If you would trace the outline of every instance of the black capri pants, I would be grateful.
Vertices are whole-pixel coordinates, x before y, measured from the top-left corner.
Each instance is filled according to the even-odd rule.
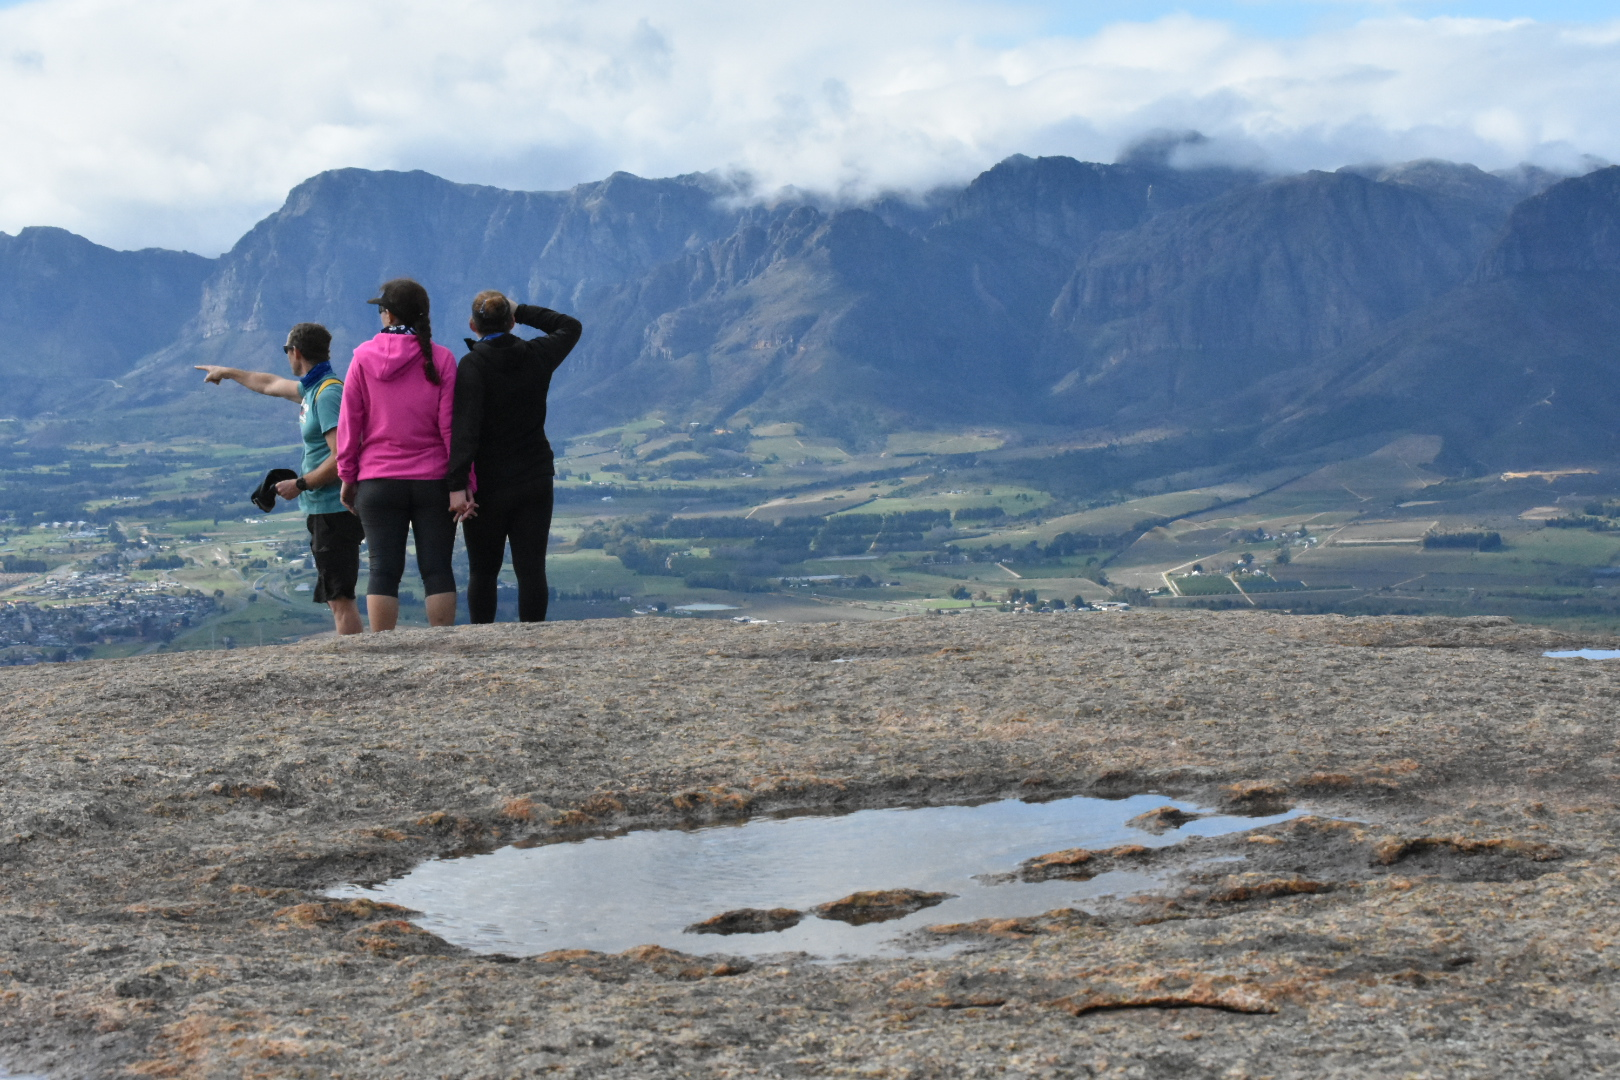
[[[445,480],[383,479],[360,480],[355,502],[369,548],[369,581],[366,594],[397,597],[405,567],[407,534],[414,533],[417,560],[426,597],[456,591],[452,562],[456,525],[449,509],[449,491]]]
[[[518,581],[520,622],[546,621],[549,593],[545,562],[553,509],[553,481],[549,478],[541,482],[503,490],[475,492],[478,514],[462,523],[469,563],[468,609],[471,623],[495,622],[497,603],[497,581],[509,541],[514,571]]]

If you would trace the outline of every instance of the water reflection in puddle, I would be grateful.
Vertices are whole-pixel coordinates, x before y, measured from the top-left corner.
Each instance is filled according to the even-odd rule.
[[[1543,657],[1556,658],[1578,658],[1596,660],[1620,659],[1620,650],[1603,650],[1586,648],[1586,649],[1559,651],[1548,651],[1543,653]]]
[[[345,886],[330,895],[384,900],[420,911],[417,923],[450,941],[477,951],[528,955],[574,947],[613,952],[648,943],[687,951],[748,955],[802,950],[823,957],[901,955],[895,937],[926,925],[1038,914],[1060,907],[1085,907],[1098,896],[1139,892],[1157,883],[1148,873],[1113,872],[1085,881],[986,883],[974,876],[1012,871],[1026,858],[1065,848],[1104,848],[1128,842],[1161,848],[1190,835],[1215,835],[1252,829],[1299,813],[1260,818],[1211,815],[1193,820],[1167,835],[1155,836],[1124,824],[1137,815],[1168,804],[1196,814],[1201,808],[1153,794],[1118,800],[1076,797],[1035,804],[1010,800],[980,805],[858,811],[847,815],[757,819],[741,825],[685,830],[653,830],[429,861],[400,878],[375,886]],[[957,897],[897,920],[858,926],[808,915],[796,926],[776,932],[720,936],[684,933],[685,926],[740,908],[809,908],[859,891],[901,888],[956,893]]]

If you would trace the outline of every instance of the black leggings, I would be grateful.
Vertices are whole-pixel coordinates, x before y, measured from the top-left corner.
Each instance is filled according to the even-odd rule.
[[[509,539],[519,591],[519,619],[524,622],[538,622],[546,619],[549,593],[545,564],[553,507],[553,484],[549,481],[495,492],[477,491],[474,497],[478,507],[476,516],[462,523],[469,564],[468,606],[471,623],[489,623],[495,620],[497,605],[497,581]]]
[[[417,559],[426,597],[455,591],[452,558],[456,526],[449,509],[448,485],[442,480],[370,479],[359,482],[355,505],[364,528],[369,551],[369,572],[368,595],[397,597],[405,567],[407,534],[414,531]]]

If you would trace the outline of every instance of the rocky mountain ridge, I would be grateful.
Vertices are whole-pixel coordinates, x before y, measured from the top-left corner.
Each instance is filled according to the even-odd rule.
[[[199,294],[215,262],[190,253],[160,250],[113,251],[60,228],[32,227],[13,235],[0,234],[0,369],[8,384],[6,413],[26,418],[83,390],[88,383],[114,382],[148,355],[178,338],[195,312]]]
[[[388,276],[417,276],[436,297],[435,337],[457,345],[465,300],[486,286],[580,315],[589,330],[554,387],[553,426],[567,435],[657,411],[672,420],[733,424],[793,420],[849,440],[900,427],[988,425],[1128,431],[1149,426],[1251,431],[1258,445],[1295,446],[1384,431],[1442,433],[1467,457],[1493,461],[1548,446],[1536,433],[1559,432],[1557,453],[1575,452],[1607,424],[1612,277],[1620,272],[1620,168],[1563,180],[1531,169],[1495,174],[1435,161],[1273,178],[1230,169],[1178,170],[1148,155],[1112,165],[1013,156],[959,190],[838,207],[807,198],[762,205],[704,174],[649,181],[622,173],[563,192],[521,192],[452,183],[427,174],[336,170],[310,179],[218,260],[170,252],[110,252],[56,229],[0,238],[0,368],[25,387],[11,405],[19,420],[51,413],[82,424],[160,429],[207,421],[283,442],[282,427],[246,400],[218,395],[199,408],[193,362],[275,368],[284,328],[304,319],[328,324],[340,359],[375,326],[364,300]],[[87,304],[63,308],[51,299],[55,282]]]

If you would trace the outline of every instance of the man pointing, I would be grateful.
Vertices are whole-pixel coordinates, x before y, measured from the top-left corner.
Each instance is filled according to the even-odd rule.
[[[312,599],[330,606],[337,634],[358,634],[363,630],[355,598],[359,567],[359,545],[365,537],[359,519],[341,504],[336,462],[336,435],[344,383],[334,375],[329,360],[331,334],[320,324],[302,323],[293,326],[283,347],[296,379],[226,367],[195,365],[205,373],[205,382],[218,385],[225,378],[235,381],[255,392],[299,403],[304,450],[299,477],[277,484],[277,495],[286,500],[298,499],[305,516],[318,577]]]

